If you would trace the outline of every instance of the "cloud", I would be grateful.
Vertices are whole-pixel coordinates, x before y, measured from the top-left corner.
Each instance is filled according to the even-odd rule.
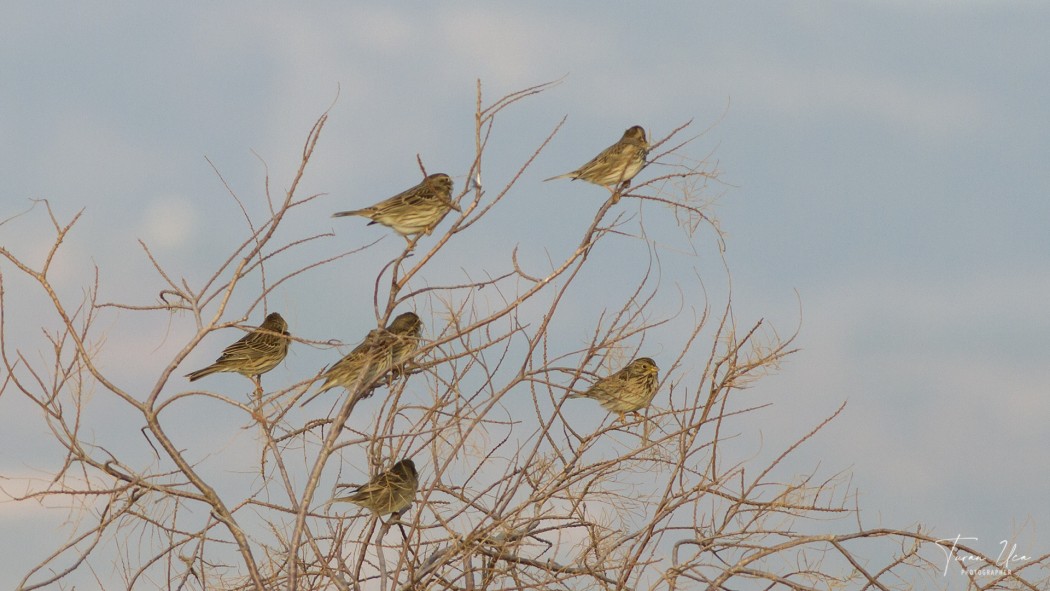
[[[962,132],[972,131],[983,117],[984,107],[973,93],[908,80],[900,76],[873,72],[849,71],[813,63],[802,65],[755,55],[737,53],[722,61],[716,77],[726,80],[721,87],[728,89],[734,101],[741,100],[744,104],[767,109],[786,117],[826,116],[834,111],[870,119],[877,123],[903,127],[935,138],[952,137]]]
[[[555,14],[541,14],[520,8],[510,14],[503,8],[465,6],[446,10],[439,15],[436,29],[442,33],[441,44],[450,48],[455,58],[471,65],[482,79],[506,91],[517,90],[526,86],[547,81],[553,76],[560,76],[572,68],[572,64],[584,64],[601,59],[611,54],[608,31],[577,20],[562,20]],[[552,72],[552,66],[563,68]]]
[[[147,206],[139,225],[139,234],[149,247],[180,248],[192,238],[196,220],[195,209],[190,199],[175,195],[168,195],[157,198]]]
[[[975,497],[1014,494],[999,491],[1001,482],[1027,482],[1034,478],[1024,456],[1046,446],[1045,418],[1050,411],[1045,385],[1050,375],[1038,352],[1050,323],[1042,309],[1044,298],[1032,294],[1050,294],[1050,276],[1043,274],[1004,274],[953,281],[907,277],[865,276],[807,298],[799,344],[803,349],[773,381],[779,416],[770,431],[799,431],[847,399],[847,411],[813,442],[815,452],[833,470],[854,466],[859,479],[876,488],[875,503],[898,490],[909,490],[915,510],[946,515],[959,508],[943,500],[976,466],[995,467],[996,479],[972,479],[967,492]],[[1019,515],[1036,508],[1019,506]]]

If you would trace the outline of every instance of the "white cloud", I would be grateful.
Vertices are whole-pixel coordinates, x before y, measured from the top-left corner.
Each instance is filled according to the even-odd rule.
[[[156,199],[150,203],[143,214],[139,229],[139,233],[148,246],[152,247],[177,248],[182,246],[193,237],[196,216],[193,204],[190,200],[180,196],[168,195]]]
[[[982,119],[983,108],[978,98],[972,93],[908,81],[901,77],[868,72],[850,71],[815,64],[799,65],[782,61],[772,62],[769,57],[736,53],[728,56],[716,66],[716,77],[724,81],[719,87],[725,89],[734,100],[772,110],[788,117],[827,115],[828,110],[851,113],[870,118],[884,124],[897,125],[939,138],[973,130]]]
[[[566,73],[576,64],[586,63],[612,55],[608,31],[577,21],[563,21],[550,14],[540,14],[519,9],[510,14],[504,9],[475,6],[465,6],[449,10],[440,15],[436,27],[442,33],[441,44],[450,48],[455,55],[451,57],[474,65],[479,77],[505,91],[518,90],[530,84],[537,84]],[[553,66],[564,69],[551,71]]]
[[[803,325],[798,343],[803,349],[774,381],[779,417],[772,430],[798,430],[848,399],[847,410],[813,444],[832,470],[854,467],[863,480],[876,481],[881,491],[910,490],[916,508],[947,507],[937,499],[975,466],[996,467],[997,482],[974,482],[971,493],[978,495],[1005,482],[1031,482],[1031,465],[1018,459],[1046,446],[1045,418],[1050,411],[1045,385],[1050,373],[1033,353],[1049,326],[1042,305],[1050,295],[1050,275],[1003,275],[950,283],[911,278],[866,277],[806,299]],[[1032,507],[1017,507],[1018,516],[1036,510]]]
[[[14,500],[49,488],[53,476],[42,472],[33,473],[28,471],[18,472],[5,471],[4,479],[0,482],[0,523],[7,522],[9,527],[16,521],[29,522],[45,519],[54,519],[54,513],[52,509],[65,507],[68,499],[58,495],[49,499],[42,497],[40,501],[26,500]]]

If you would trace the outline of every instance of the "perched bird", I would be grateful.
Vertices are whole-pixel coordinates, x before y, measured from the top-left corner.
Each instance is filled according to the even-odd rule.
[[[252,331],[225,349],[214,364],[186,375],[190,382],[217,372],[237,372],[256,381],[257,390],[262,388],[258,376],[271,370],[281,363],[287,355],[290,340],[287,323],[277,312],[268,315],[260,327]]]
[[[326,379],[320,390],[301,404],[303,406],[331,388],[341,386],[352,392],[361,390],[361,398],[369,397],[375,382],[389,371],[401,368],[412,356],[418,347],[423,327],[423,323],[415,313],[407,312],[398,316],[384,329],[375,329],[369,332],[365,339],[347,355],[330,367],[322,376]]]
[[[453,180],[446,174],[438,173],[429,175],[419,184],[399,194],[366,208],[335,213],[332,217],[357,216],[368,217],[371,221],[369,225],[379,223],[388,226],[400,234],[410,243],[409,235],[424,233],[429,235],[451,209],[462,211],[451,199]]]
[[[628,412],[635,412],[647,406],[655,394],[658,383],[658,367],[651,358],[643,357],[634,360],[622,369],[611,375],[600,379],[585,392],[569,394],[568,398],[588,397],[597,400],[603,408],[611,412],[616,412],[622,415]]]
[[[562,178],[581,179],[602,186],[612,188],[614,192],[613,197],[614,203],[618,201],[622,188],[630,185],[630,181],[644,168],[650,146],[646,139],[646,131],[640,126],[633,126],[625,131],[621,139],[601,152],[593,159],[574,171],[546,179],[546,181]]]
[[[372,511],[381,516],[393,513],[400,513],[409,507],[415,499],[418,485],[418,475],[412,459],[405,459],[396,463],[387,471],[381,473],[373,478],[366,484],[359,486],[351,495],[333,498],[329,503],[340,502],[351,502]]]

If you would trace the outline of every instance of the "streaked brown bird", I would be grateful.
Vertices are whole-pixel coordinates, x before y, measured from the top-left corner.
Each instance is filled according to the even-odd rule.
[[[278,313],[274,312],[266,316],[262,325],[226,348],[214,364],[186,375],[190,382],[218,372],[237,372],[256,381],[257,388],[261,390],[261,381],[259,376],[273,369],[283,361],[287,354],[290,341],[287,322]]]
[[[651,358],[643,357],[634,360],[622,369],[611,375],[600,379],[585,392],[569,394],[568,398],[576,398],[585,397],[595,399],[608,411],[620,413],[621,417],[627,412],[635,412],[647,406],[655,395],[658,383],[658,367]]]
[[[650,146],[646,139],[646,132],[642,127],[635,125],[626,130],[620,140],[604,150],[593,159],[574,171],[546,179],[546,181],[562,178],[580,179],[612,189],[614,203],[618,201],[622,189],[630,185],[630,181],[640,172],[645,165]]]
[[[424,233],[429,235],[451,209],[462,211],[451,199],[453,181],[447,174],[437,173],[428,176],[419,184],[399,194],[366,208],[335,213],[332,217],[357,216],[368,217],[371,221],[369,225],[380,223],[393,229],[401,235],[411,244],[410,235]]]
[[[381,473],[373,478],[366,484],[360,486],[350,495],[334,498],[328,503],[341,502],[352,502],[381,516],[394,513],[400,513],[409,507],[415,499],[418,485],[418,475],[412,459],[403,459],[395,464],[387,471]]]
[[[392,370],[398,370],[412,357],[418,347],[424,324],[415,313],[407,312],[398,316],[384,329],[375,329],[369,332],[365,339],[347,355],[333,365],[322,375],[325,379],[321,389],[301,404],[303,406],[328,390],[340,386],[345,388],[352,393],[359,391],[362,399],[370,396],[377,380]]]

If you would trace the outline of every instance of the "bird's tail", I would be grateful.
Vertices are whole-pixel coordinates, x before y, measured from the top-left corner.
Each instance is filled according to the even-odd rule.
[[[185,375],[191,382],[220,371],[221,368],[216,364],[207,367],[190,373]]]
[[[576,171],[571,172],[559,175],[545,179],[541,182],[546,182],[552,180],[560,179],[565,178],[570,178],[575,181],[578,177]]]
[[[338,212],[332,215],[333,218],[338,217],[342,217],[360,215],[366,215],[368,210],[362,209],[357,209],[359,210],[354,210]]]
[[[333,387],[335,385],[328,385],[327,381],[318,391],[311,395],[304,401],[300,403],[300,407],[303,407],[307,404],[311,402],[319,396]]]

